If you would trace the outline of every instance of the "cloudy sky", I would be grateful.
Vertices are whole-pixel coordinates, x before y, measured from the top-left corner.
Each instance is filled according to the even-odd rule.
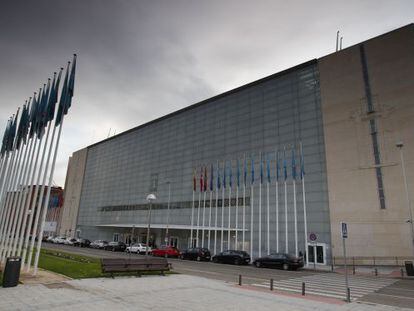
[[[414,0],[305,1],[223,0],[195,1],[167,0],[163,1],[89,0],[40,0],[36,1],[0,0],[0,133],[1,137],[8,117],[56,71],[68,61],[73,53],[78,53],[77,77],[72,107],[65,121],[54,181],[63,187],[68,158],[76,150],[199,101],[303,62],[334,52],[337,29],[342,32],[344,48],[414,21]]]

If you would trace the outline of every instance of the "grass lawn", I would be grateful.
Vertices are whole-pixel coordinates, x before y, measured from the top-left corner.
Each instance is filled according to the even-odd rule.
[[[75,279],[87,278],[104,277],[111,276],[108,274],[103,274],[101,270],[101,264],[99,259],[55,250],[50,250],[42,249],[39,261],[39,267],[43,269],[58,273]],[[143,274],[150,275],[157,275],[160,273],[156,271],[151,271]],[[136,273],[131,273],[128,272],[124,273],[118,273],[114,275],[136,275]],[[165,274],[173,274],[174,272],[169,271]]]
[[[46,250],[42,249],[39,261],[39,267],[43,269],[52,271],[57,273],[62,274],[75,279],[84,278],[102,277],[100,260],[95,258],[82,256],[77,255],[59,251]]]

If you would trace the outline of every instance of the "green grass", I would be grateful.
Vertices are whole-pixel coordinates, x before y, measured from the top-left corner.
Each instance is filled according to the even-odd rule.
[[[82,256],[77,255],[58,251],[42,250],[39,261],[39,267],[43,269],[58,273],[75,279],[86,278],[102,277],[103,276],[101,268],[100,260],[95,258]]]
[[[87,278],[106,277],[111,275],[102,273],[100,259],[54,250],[50,250],[42,249],[39,260],[39,267],[43,269],[58,273],[75,279]],[[116,273],[115,276],[121,276],[136,275],[136,273],[125,272],[127,273]],[[142,274],[149,275],[157,275],[160,273],[156,271],[150,271]],[[170,271],[165,274],[173,274],[175,273]]]

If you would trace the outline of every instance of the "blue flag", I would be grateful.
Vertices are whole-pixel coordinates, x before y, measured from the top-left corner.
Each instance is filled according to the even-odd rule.
[[[279,181],[280,177],[280,164],[279,153],[280,152],[276,151],[276,180]]]
[[[237,187],[240,187],[240,166],[239,159],[237,159]]]
[[[266,164],[267,172],[267,177],[268,183],[271,183],[270,168],[270,162],[269,155],[265,158],[267,158]]]
[[[260,182],[262,185],[263,181],[263,159],[261,154],[260,156]]]
[[[244,157],[244,185],[246,185],[247,181],[247,160],[245,155]]]
[[[220,171],[220,167],[218,161],[217,164],[217,189],[220,189],[221,187]]]
[[[226,179],[226,161],[224,161],[223,166],[223,188],[226,188],[226,182],[227,184]]]
[[[230,160],[229,171],[229,187],[232,188],[232,164]]]
[[[213,191],[213,184],[214,182],[213,183],[214,178],[213,174],[214,174],[213,168],[213,164],[211,164],[210,180],[210,191]]]
[[[296,180],[296,166],[295,153],[293,149],[292,152],[292,176],[293,180]]]
[[[254,171],[254,160],[252,155],[251,158],[251,184],[253,185],[255,180]]]
[[[300,164],[301,170],[300,175],[302,180],[303,179],[305,174],[304,163],[304,159],[303,155],[302,144],[301,145],[301,151]]]

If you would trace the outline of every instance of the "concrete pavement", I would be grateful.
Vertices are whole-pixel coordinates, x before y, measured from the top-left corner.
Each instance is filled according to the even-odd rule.
[[[358,310],[362,311],[379,310],[385,311],[392,310],[405,310],[401,308],[353,302],[349,304],[337,300],[321,299],[317,300],[278,293],[253,289],[248,286],[240,287],[229,283],[200,277],[185,275],[170,275],[165,277],[159,276],[146,276],[141,278],[131,277],[106,278],[73,280],[50,284],[22,285],[12,288],[0,289],[0,310],[140,310],[241,310],[327,310]]]

